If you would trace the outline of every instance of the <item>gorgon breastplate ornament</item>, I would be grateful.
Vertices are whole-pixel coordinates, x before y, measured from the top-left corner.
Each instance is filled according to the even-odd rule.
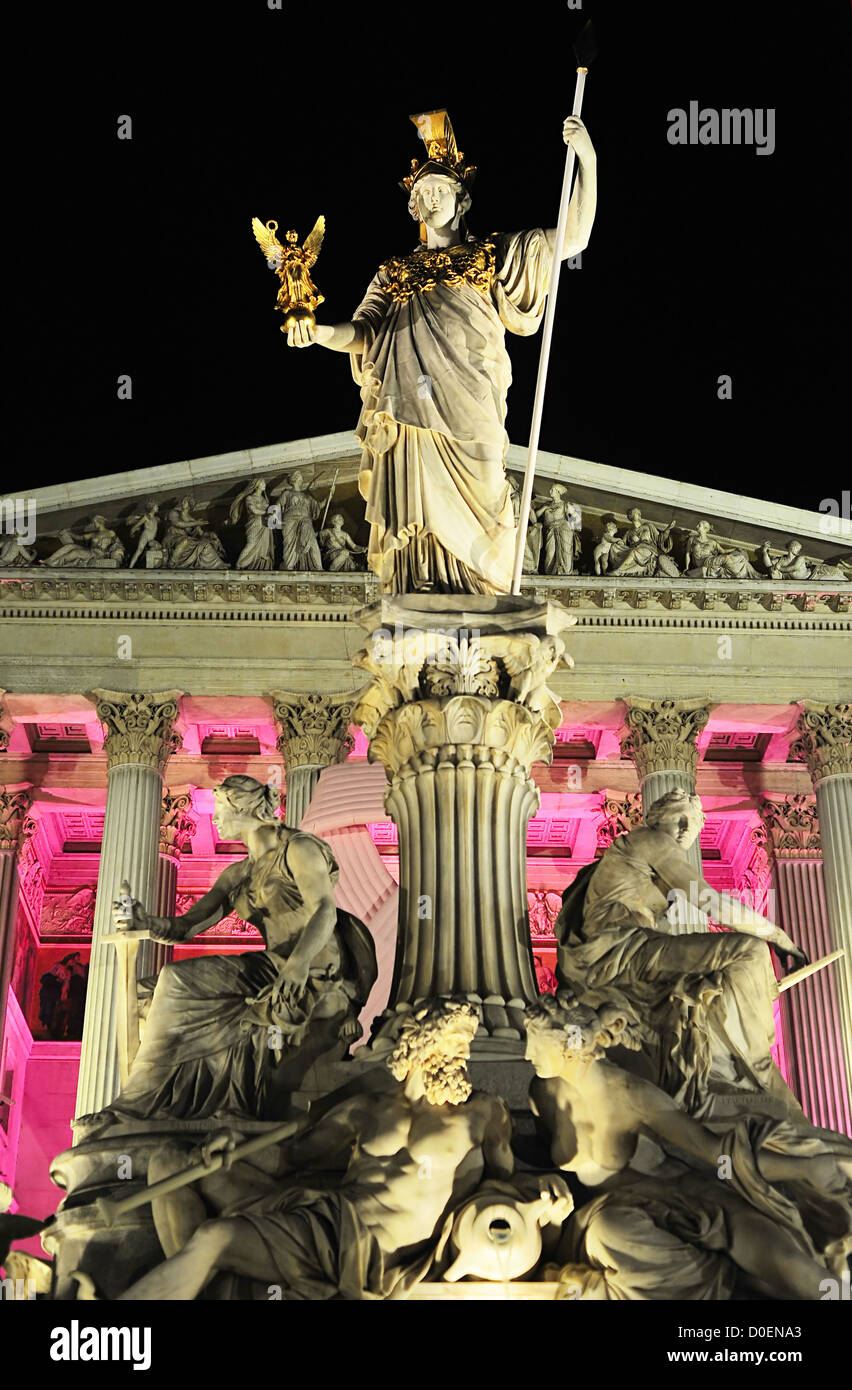
[[[380,287],[397,303],[403,303],[413,295],[428,292],[440,284],[455,286],[469,285],[484,295],[488,295],[495,270],[496,262],[494,241],[465,243],[442,250],[434,249],[418,250],[407,256],[390,258],[379,269],[387,276],[387,283]]]

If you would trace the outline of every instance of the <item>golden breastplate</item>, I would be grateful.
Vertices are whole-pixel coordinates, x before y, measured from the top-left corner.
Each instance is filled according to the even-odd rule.
[[[422,249],[404,257],[392,257],[379,268],[387,278],[387,283],[381,287],[396,303],[406,302],[413,294],[427,293],[441,283],[453,286],[469,285],[484,295],[489,292],[496,265],[494,243],[490,241],[465,243],[444,249]]]

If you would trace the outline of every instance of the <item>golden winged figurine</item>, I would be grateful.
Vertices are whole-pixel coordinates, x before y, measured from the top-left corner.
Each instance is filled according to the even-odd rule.
[[[252,229],[269,267],[276,272],[281,283],[276,303],[286,317],[281,332],[287,332],[291,326],[304,321],[315,322],[314,310],[325,299],[317,290],[311,279],[309,272],[317,260],[322,245],[325,229],[325,217],[320,215],[302,247],[298,245],[298,234],[294,229],[285,233],[286,246],[281,244],[276,235],[278,224],[274,221],[263,223],[257,218],[252,218]]]

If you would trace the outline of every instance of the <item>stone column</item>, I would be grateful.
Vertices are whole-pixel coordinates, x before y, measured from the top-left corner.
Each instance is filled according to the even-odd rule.
[[[160,828],[164,770],[169,756],[181,743],[173,727],[178,714],[179,691],[135,693],[94,690],[98,716],[106,730],[104,747],[107,757],[107,794],[76,1108],[77,1115],[99,1111],[113,1100],[119,1089],[119,1049],[123,1024],[117,1010],[118,952],[101,938],[113,931],[112,904],[126,879],[133,895],[148,912],[156,906],[158,833]]]
[[[791,795],[779,800],[763,798],[758,807],[762,823],[753,833],[753,840],[764,848],[771,869],[774,900],[766,911],[814,961],[834,949],[827,908],[816,801],[811,797]],[[842,1029],[836,966],[829,967],[782,994],[781,998],[786,1058],[791,1071],[791,1084],[809,1118],[819,1126],[850,1133],[850,1100],[843,1054]]]
[[[790,751],[807,764],[815,790],[822,848],[824,881],[833,949],[844,948],[845,956],[829,969],[835,971],[838,985],[844,1058],[847,1078],[852,1079],[852,703],[821,703],[808,700],[801,702],[797,730],[799,736]]]
[[[474,595],[459,599],[475,635],[453,628],[448,596],[411,597],[388,600],[362,616],[392,620],[397,610],[449,625],[442,632],[410,628],[394,640],[374,633],[373,645],[355,660],[375,677],[355,708],[354,719],[370,737],[369,759],[383,763],[389,782],[384,805],[398,827],[400,872],[397,950],[387,1016],[407,1011],[415,1001],[432,996],[462,995],[477,1003],[496,1054],[515,1055],[524,1030],[523,1011],[538,995],[530,943],[526,873],[526,827],[541,799],[530,773],[534,761],[550,761],[561,710],[544,683],[565,650],[547,623],[557,617],[556,606],[536,606],[539,627],[501,634],[499,610],[479,613]],[[515,608],[532,607],[527,600],[513,599]],[[559,627],[568,627],[572,618],[560,615]]]
[[[633,759],[639,777],[643,811],[668,792],[681,787],[693,796],[696,792],[697,734],[708,723],[710,703],[709,699],[655,700],[628,696],[624,735],[621,742],[622,754]],[[695,907],[688,907],[689,920],[673,922],[672,930],[675,934],[708,929],[706,919]],[[703,876],[699,838],[687,850],[687,857],[695,869],[697,877]]]
[[[171,916],[175,913],[178,869],[184,848],[197,831],[196,820],[187,812],[192,804],[191,794],[187,792],[177,795],[165,794],[163,798],[159,836],[157,874],[154,911],[158,917]],[[162,967],[173,958],[174,950],[172,945],[151,941],[140,943],[137,959],[137,975],[140,979],[158,974]]]
[[[28,787],[13,790],[0,786],[0,1058],[2,1058],[7,993],[11,983],[15,955],[18,900],[18,858],[24,843],[36,832],[37,824],[28,814],[32,805],[32,789]]]
[[[308,808],[320,774],[324,768],[345,761],[354,744],[350,729],[354,696],[351,692],[331,694],[278,692],[272,694],[274,715],[282,731],[276,743],[284,758],[286,774],[285,822],[289,827],[298,828]]]

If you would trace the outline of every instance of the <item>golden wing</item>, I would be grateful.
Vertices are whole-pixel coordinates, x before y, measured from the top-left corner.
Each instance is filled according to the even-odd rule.
[[[303,245],[303,250],[311,256],[315,260],[319,254],[323,241],[325,230],[325,220],[324,215],[320,215],[317,220],[312,230],[306,239]]]
[[[252,221],[252,231],[268,263],[278,261],[283,254],[283,248],[275,235],[278,223],[274,221],[265,224],[255,217]]]

